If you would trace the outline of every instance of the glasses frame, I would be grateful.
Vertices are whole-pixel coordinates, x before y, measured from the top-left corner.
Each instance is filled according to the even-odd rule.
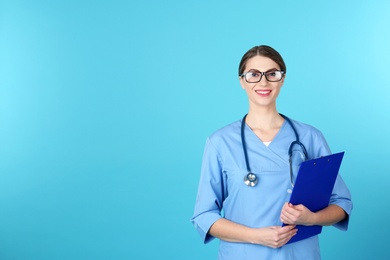
[[[249,73],[253,73],[255,71],[249,71],[240,75],[240,77],[244,77],[245,81],[248,83],[256,83],[260,82],[264,75],[268,82],[278,82],[282,80],[285,74],[285,72],[281,70],[274,70],[270,71],[262,72],[255,70],[256,73],[260,73],[260,79],[258,81],[254,81],[252,82],[248,81],[247,77],[245,76]],[[282,75],[280,79],[278,80],[269,80],[267,76],[268,73],[272,73],[273,72],[280,72]]]

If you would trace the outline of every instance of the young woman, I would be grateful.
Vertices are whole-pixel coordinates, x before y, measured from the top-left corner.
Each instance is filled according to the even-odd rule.
[[[207,139],[203,159],[199,187],[194,214],[191,220],[206,244],[214,238],[220,238],[219,259],[320,259],[318,235],[292,243],[286,244],[298,231],[295,225],[333,225],[342,230],[347,230],[349,218],[352,208],[350,192],[340,176],[337,177],[328,207],[314,213],[303,205],[292,205],[288,203],[291,193],[292,185],[301,162],[306,159],[304,153],[311,159],[331,154],[330,150],[321,132],[313,127],[287,118],[277,112],[276,101],[286,76],[286,66],[280,54],[270,46],[255,46],[243,55],[239,67],[239,79],[241,87],[246,91],[249,102],[249,113],[241,120],[235,122],[217,131]],[[294,145],[291,166],[288,151],[291,143],[296,140],[295,129],[302,145]],[[248,173],[248,166],[252,174]]]

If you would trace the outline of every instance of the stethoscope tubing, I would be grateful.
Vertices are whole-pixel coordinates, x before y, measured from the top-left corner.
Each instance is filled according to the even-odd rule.
[[[258,183],[258,179],[256,175],[251,171],[248,157],[246,144],[245,137],[245,122],[247,115],[246,113],[243,118],[241,124],[241,137],[242,145],[245,161],[247,171],[247,175],[245,175],[244,179],[244,183],[249,186],[253,187],[254,186]],[[308,156],[307,151],[304,145],[300,142],[298,133],[294,126],[292,122],[288,117],[284,115],[279,113],[287,122],[291,127],[295,135],[296,139],[296,140],[291,143],[288,150],[290,169],[290,180],[293,187],[292,163],[292,151],[294,145],[299,145],[301,148],[305,157],[305,160],[308,160]]]

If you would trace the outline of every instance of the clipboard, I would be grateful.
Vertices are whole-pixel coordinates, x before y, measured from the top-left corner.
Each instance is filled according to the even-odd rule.
[[[316,212],[328,206],[329,202],[344,154],[344,152],[338,153],[302,162],[300,167],[290,199],[290,203],[294,205],[300,204],[304,205],[313,212]],[[297,225],[298,233],[294,236],[293,236],[287,244],[295,242],[320,234],[322,231],[322,226],[317,225],[313,226],[309,226]]]

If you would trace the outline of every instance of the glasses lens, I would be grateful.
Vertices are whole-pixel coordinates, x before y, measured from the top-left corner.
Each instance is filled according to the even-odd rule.
[[[265,75],[268,81],[273,82],[280,81],[282,79],[282,75],[283,75],[281,71],[272,71],[265,73]]]
[[[246,73],[245,76],[246,81],[250,83],[255,83],[260,81],[262,74],[259,72],[254,71],[250,71]]]

